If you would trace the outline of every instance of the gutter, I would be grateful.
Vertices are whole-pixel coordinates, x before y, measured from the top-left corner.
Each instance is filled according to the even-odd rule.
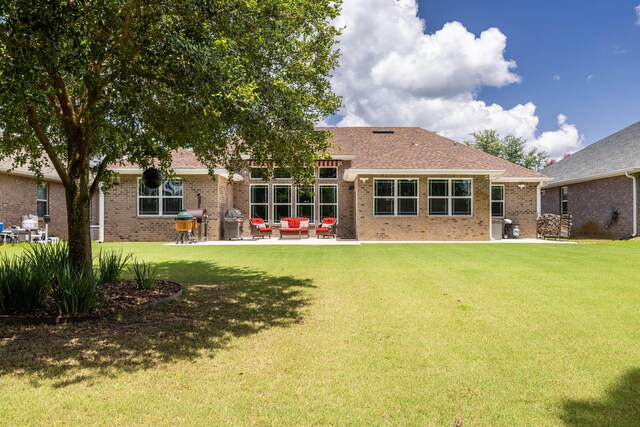
[[[98,213],[99,219],[99,229],[98,242],[103,243],[104,239],[105,209],[104,210],[105,200],[104,193],[102,190],[102,182],[99,185],[99,204],[98,209],[99,209]]]
[[[343,180],[349,182],[353,182],[359,175],[376,175],[380,176],[403,175],[456,175],[461,176],[484,175],[489,175],[490,179],[494,180],[505,173],[507,170],[482,170],[460,169],[365,169],[349,168],[344,171]]]
[[[637,212],[638,208],[637,203],[637,177],[628,173],[632,173],[636,170],[633,170],[625,172],[625,176],[633,180],[633,198],[632,196],[633,201],[633,236],[637,236],[637,229],[638,219]]]

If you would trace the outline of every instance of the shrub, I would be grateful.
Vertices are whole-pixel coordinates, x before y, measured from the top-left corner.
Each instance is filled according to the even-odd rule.
[[[29,312],[41,307],[47,295],[49,288],[49,283],[42,274],[40,268],[35,268],[31,261],[28,257],[17,257],[12,259],[8,258],[5,253],[0,260],[0,313],[5,314],[19,312]]]
[[[136,282],[139,289],[143,289],[148,290],[155,289],[155,282],[158,272],[158,267],[147,264],[143,261],[138,262],[136,259],[133,263],[130,269],[134,276]]]
[[[131,253],[124,256],[121,249],[120,252],[112,251],[104,252],[101,250],[98,257],[99,267],[98,285],[101,286],[107,283],[117,283],[126,265],[132,257]]]
[[[99,289],[95,280],[90,270],[85,270],[76,271],[67,263],[56,270],[54,275],[52,289],[52,295],[54,299],[60,315],[75,315],[89,311],[95,307],[99,294]]]

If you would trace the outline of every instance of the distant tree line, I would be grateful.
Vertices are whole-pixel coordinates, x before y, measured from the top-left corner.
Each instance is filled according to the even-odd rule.
[[[466,145],[479,149],[487,153],[527,168],[533,170],[538,170],[546,164],[549,157],[546,152],[540,150],[535,147],[527,150],[525,142],[521,137],[517,137],[510,135],[503,137],[495,130],[483,130],[472,132],[473,141],[464,141]]]

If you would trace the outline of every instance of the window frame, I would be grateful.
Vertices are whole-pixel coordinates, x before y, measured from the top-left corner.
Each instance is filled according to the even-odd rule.
[[[316,215],[316,194],[314,185],[306,186],[296,187],[295,196],[295,209],[296,217],[308,217],[310,223],[314,223]],[[300,202],[300,195],[301,191],[300,190],[308,187],[311,191],[312,201],[311,203],[304,203]],[[301,214],[299,210],[301,206],[311,207],[311,216]]]
[[[505,218],[505,198],[506,200],[505,185],[503,184],[491,184],[491,198],[490,196],[491,202],[491,214],[492,218]],[[502,198],[501,200],[497,200],[493,199],[493,187],[501,187],[502,189]],[[502,213],[502,215],[493,215],[493,204],[495,203],[500,203],[502,207],[501,209]]]
[[[317,216],[319,221],[329,216],[322,215],[322,206],[335,206],[335,216],[332,216],[336,219],[336,223],[338,222],[339,210],[339,186],[336,184],[317,184],[318,191],[317,202]],[[335,188],[335,203],[326,203],[322,201],[322,187]]]
[[[294,198],[293,189],[293,185],[289,183],[277,183],[271,185],[271,189],[272,223],[275,224],[279,224],[281,221],[276,219],[276,211],[278,206],[289,206],[289,215],[285,216],[281,218],[292,217],[294,208],[294,204],[293,202]],[[276,202],[275,192],[278,187],[289,187],[289,203],[284,203]]]
[[[149,196],[144,195],[140,195],[141,178],[139,177],[137,181],[136,193],[137,217],[171,217],[177,215],[177,213],[184,209],[184,180],[180,177],[176,177],[169,179],[164,179],[161,185],[157,188],[158,194]],[[140,199],[158,199],[158,214],[140,213]],[[180,181],[181,192],[181,196],[164,196],[163,189],[165,182],[170,180],[173,181]],[[180,199],[180,209],[175,213],[164,213],[163,208],[163,199]]]
[[[453,177],[451,178],[428,178],[427,185],[427,189],[428,207],[427,212],[428,216],[439,217],[474,217],[474,205],[473,201],[474,193],[474,182],[473,178],[463,177]],[[470,196],[453,196],[453,181],[470,181]],[[430,181],[447,181],[447,196],[431,196],[430,191]],[[456,199],[470,199],[470,214],[453,214],[453,201]],[[447,214],[433,214],[431,211],[431,199],[447,199]]]
[[[560,187],[560,213],[561,215],[568,214],[569,212],[568,197],[568,186],[564,186]]]
[[[49,184],[44,181],[41,185],[36,184],[36,213],[39,218],[45,215],[50,215],[50,208],[49,197],[50,193]],[[45,192],[45,199],[39,198],[37,197],[39,196],[38,192],[40,188],[43,188]],[[45,207],[45,213],[42,215],[40,215],[40,211],[38,207],[40,203],[44,203]]]
[[[373,183],[373,217],[418,217],[420,213],[420,182],[419,178],[374,178]],[[388,199],[390,198],[393,200],[393,214],[379,214],[376,210],[376,199]],[[376,193],[377,183],[380,181],[393,181],[393,196],[377,196]],[[399,201],[402,199],[406,199],[411,200],[415,199],[416,203],[416,210],[415,214],[399,214]],[[415,182],[416,194],[415,196],[403,196],[399,195],[399,188],[400,181],[408,181]]]
[[[264,178],[265,178],[267,172],[267,168],[265,167],[250,167],[249,170],[249,179],[252,181],[261,181],[265,182]],[[258,177],[254,177],[253,175],[253,171],[261,170],[263,175],[264,176]]]
[[[338,167],[334,166],[319,166],[318,169],[318,181],[337,181],[338,179]],[[323,170],[328,170],[326,169],[331,169],[335,170],[335,177],[325,178],[321,177],[321,175],[320,171]]]
[[[250,218],[256,218],[258,217],[253,215],[253,206],[266,206],[266,218],[262,219],[269,224],[271,211],[270,207],[271,195],[271,190],[269,184],[264,183],[262,184],[250,184],[249,189],[249,212]],[[253,201],[253,187],[266,187],[266,203],[258,203]]]

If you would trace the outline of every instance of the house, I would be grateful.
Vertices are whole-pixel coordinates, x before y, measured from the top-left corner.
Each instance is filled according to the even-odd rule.
[[[134,165],[115,166],[109,169],[119,173],[120,183],[101,196],[102,215],[101,228],[105,241],[169,241],[175,238],[174,217],[181,209],[206,208],[210,219],[206,232],[208,240],[223,239],[223,213],[231,207],[239,209],[246,217],[260,217],[277,227],[281,218],[292,216],[308,217],[314,225],[324,217],[336,217],[338,221],[338,237],[366,240],[488,240],[502,236],[502,219],[508,218],[518,225],[522,237],[536,237],[536,219],[540,210],[540,189],[549,179],[545,176],[420,128],[320,127],[332,133],[328,159],[317,161],[315,186],[297,189],[285,168],[276,168],[274,179],[264,182],[264,168],[247,158],[247,168],[232,177],[222,168],[214,170],[214,180],[190,150],[173,152],[175,179],[166,181],[158,190],[147,189],[140,181],[142,169]],[[245,227],[244,234],[249,237],[249,229]]]
[[[55,169],[51,166],[43,166],[43,179],[40,185],[35,182],[33,173],[26,165],[12,168],[13,158],[0,159],[0,220],[3,224],[5,229],[14,226],[21,226],[22,215],[30,214],[39,216],[39,227],[44,228],[43,215],[50,215],[49,235],[66,239],[68,235],[67,230],[66,197],[63,185]],[[90,216],[92,231],[92,239],[97,240],[98,222],[97,195],[91,206]]]
[[[640,121],[596,142],[546,168],[542,172],[553,179],[543,190],[542,203],[543,213],[568,213],[572,215],[572,236],[615,238],[637,234],[638,226],[638,187],[637,182],[640,171]]]

